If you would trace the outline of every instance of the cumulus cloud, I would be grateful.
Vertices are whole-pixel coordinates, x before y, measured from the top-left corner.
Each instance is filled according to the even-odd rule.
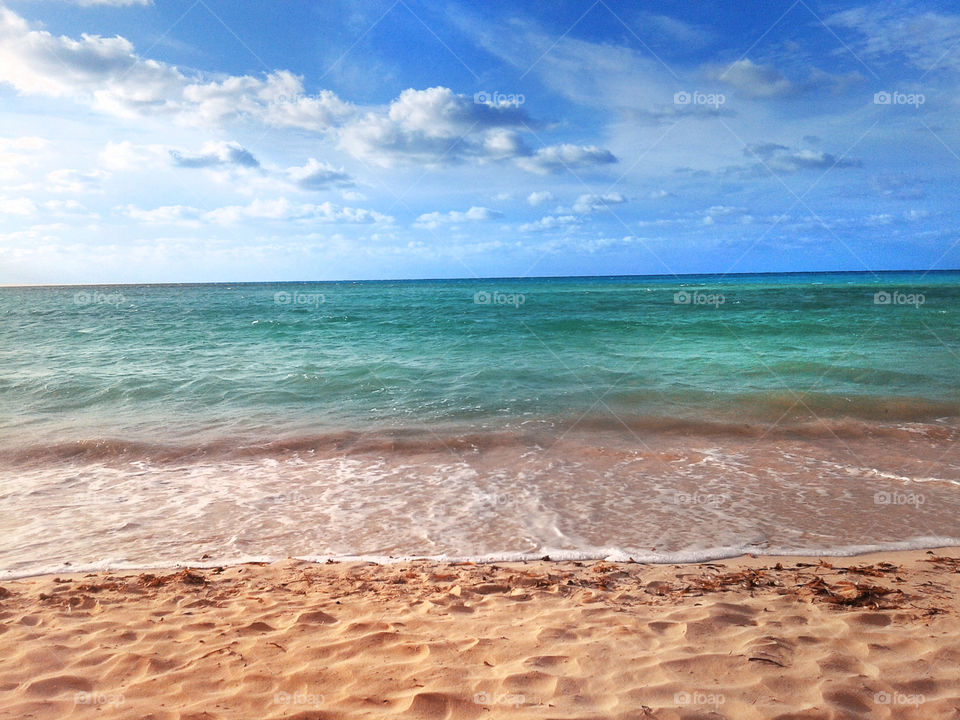
[[[443,224],[484,221],[491,220],[501,216],[503,214],[485,207],[474,206],[466,211],[433,212],[420,215],[415,222],[415,226],[431,229]]]
[[[556,199],[555,195],[549,191],[533,191],[527,197],[528,204],[534,207],[553,201]]]
[[[102,111],[124,117],[167,116],[180,123],[194,125],[217,123],[240,117],[252,118],[271,126],[324,131],[353,114],[354,108],[328,90],[312,96],[305,94],[301,79],[287,71],[274,71],[262,77],[232,76],[211,81],[198,74],[189,76],[173,65],[139,57],[130,42],[121,36],[107,37],[83,34],[79,40],[32,29],[24,19],[9,9],[0,8],[0,83],[9,84],[22,93],[68,98]]]
[[[337,169],[325,162],[319,161],[311,157],[304,166],[288,168],[287,173],[291,180],[300,188],[306,190],[321,190],[332,186],[337,187],[349,187],[352,183],[351,178],[342,168]]]
[[[544,231],[558,228],[576,223],[577,219],[574,215],[559,215],[561,216],[547,215],[534,222],[522,224],[519,228],[521,232]]]
[[[744,149],[744,154],[751,158],[758,159],[763,166],[777,172],[792,173],[807,169],[824,169],[860,167],[862,163],[858,159],[846,158],[839,158],[829,153],[821,151],[808,149],[793,150],[785,146],[774,143],[760,143],[751,145]]]
[[[528,152],[516,130],[529,122],[524,112],[515,106],[475,103],[471,97],[457,94],[445,87],[434,87],[424,90],[407,89],[382,112],[370,112],[345,126],[340,133],[340,146],[358,158],[386,167],[407,162],[416,162],[436,165],[456,162],[470,156],[497,159],[512,157]]]
[[[734,220],[738,221],[744,224],[748,224],[753,221],[753,218],[747,215],[747,208],[743,207],[724,205],[714,205],[705,210],[698,213],[702,218],[702,225],[712,225],[721,220],[728,223]],[[745,221],[744,218],[750,218]]]
[[[189,154],[176,150],[171,150],[170,155],[176,166],[187,168],[206,168],[233,165],[248,168],[256,168],[261,165],[251,152],[234,142],[206,143],[198,154]]]
[[[583,214],[589,213],[593,211],[603,209],[611,205],[622,204],[626,202],[626,198],[619,193],[607,193],[605,194],[583,194],[579,196],[573,206],[573,210],[578,213]]]
[[[224,225],[232,225],[247,219],[353,224],[392,223],[394,218],[369,209],[338,206],[330,202],[319,204],[295,204],[282,197],[268,200],[256,199],[246,206],[227,206],[210,211],[204,215],[205,219]]]
[[[617,158],[609,151],[593,145],[587,146],[581,146],[570,144],[560,144],[540,148],[531,156],[518,159],[517,163],[522,169],[539,174],[548,174],[600,166],[617,162]]]
[[[67,99],[122,118],[167,118],[178,124],[201,127],[217,126],[235,120],[254,121],[270,127],[300,129],[328,135],[345,151],[366,162],[385,167],[409,163],[437,166],[473,159],[479,162],[518,161],[521,168],[543,174],[616,161],[610,152],[593,146],[555,145],[532,152],[524,137],[535,124],[519,106],[505,103],[479,103],[448,88],[406,89],[386,107],[364,111],[327,90],[307,95],[301,78],[286,70],[275,70],[260,76],[242,75],[214,76],[141,57],[127,38],[83,34],[77,39],[36,29],[13,11],[0,7],[0,83],[11,86],[21,93]],[[174,157],[178,164],[192,168],[228,164],[253,167],[253,156],[241,156],[242,147]]]

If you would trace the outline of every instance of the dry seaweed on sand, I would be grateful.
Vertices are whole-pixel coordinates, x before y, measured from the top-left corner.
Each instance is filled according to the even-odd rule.
[[[933,555],[930,557],[925,559],[925,562],[934,564],[940,568],[944,568],[956,573],[960,573],[960,558]]]

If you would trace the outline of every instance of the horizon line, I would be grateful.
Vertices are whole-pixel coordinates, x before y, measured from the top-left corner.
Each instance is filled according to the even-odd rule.
[[[927,274],[934,273],[957,272],[960,268],[925,269],[921,268],[880,270],[807,270],[739,272],[655,273],[639,274],[567,275],[517,276],[389,278],[382,279],[290,280],[189,281],[107,282],[47,283],[0,283],[0,288],[110,287],[152,286],[233,285],[264,285],[338,283],[381,283],[402,282],[481,281],[508,280],[517,281],[563,279],[638,278],[734,277],[749,276],[793,275],[867,274],[920,273]]]

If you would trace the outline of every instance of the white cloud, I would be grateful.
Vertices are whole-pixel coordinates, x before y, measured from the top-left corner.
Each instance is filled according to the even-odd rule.
[[[170,224],[190,226],[200,226],[198,219],[201,214],[200,210],[189,206],[179,205],[160,206],[151,210],[143,210],[132,205],[128,205],[117,209],[131,219],[144,223],[155,224]]]
[[[205,219],[224,225],[233,225],[245,219],[276,220],[349,224],[392,223],[394,218],[375,211],[361,208],[343,207],[327,202],[320,204],[294,204],[282,197],[269,200],[256,199],[246,206],[227,206],[210,211],[204,215]]]
[[[189,76],[174,66],[137,56],[131,42],[120,36],[109,38],[84,33],[79,40],[31,28],[24,19],[9,9],[0,8],[0,83],[10,84],[21,93],[69,98],[104,112],[124,117],[170,117],[179,123],[191,125],[218,123],[238,117],[248,117],[273,127],[293,127],[316,131],[325,131],[350,116],[355,110],[330,91],[305,96],[301,79],[286,70],[274,71],[262,77],[230,76],[221,80],[206,80],[200,75]]]
[[[14,198],[0,197],[0,215],[33,215],[36,211],[36,205],[31,199],[22,197],[18,198]]]
[[[549,202],[553,202],[556,198],[552,192],[548,191],[533,191],[527,197],[527,201],[529,205],[536,207]]]
[[[420,215],[415,222],[415,226],[432,229],[444,224],[493,220],[503,214],[485,207],[474,206],[466,211],[433,212]]]
[[[235,142],[214,142],[205,144],[198,154],[188,154],[178,150],[171,150],[170,155],[175,165],[187,168],[207,168],[230,165],[251,168],[259,167],[260,163],[252,154],[252,153]]]
[[[45,188],[50,191],[68,193],[77,193],[97,190],[102,180],[107,177],[107,173],[97,170],[85,172],[74,169],[59,169],[48,173],[45,177]]]
[[[320,190],[333,186],[340,187],[349,186],[352,182],[349,175],[344,171],[342,167],[338,169],[327,163],[319,161],[311,157],[304,166],[287,168],[287,173],[291,180],[300,188],[306,190]]]
[[[441,86],[420,90],[408,88],[386,106],[364,111],[328,90],[305,94],[302,79],[287,70],[275,70],[260,76],[243,75],[215,76],[198,71],[190,71],[138,55],[132,43],[124,37],[81,34],[79,38],[55,35],[34,27],[12,10],[0,7],[0,84],[10,85],[22,94],[66,99],[121,118],[149,119],[206,128],[240,120],[280,128],[296,128],[323,134],[349,153],[366,162],[385,167],[411,163],[435,167],[471,159],[477,162],[516,161],[522,169],[544,174],[616,162],[611,152],[591,145],[554,145],[532,151],[525,140],[535,124],[519,105],[474,102],[474,98]],[[178,164],[189,167],[233,166],[257,167],[252,154],[232,143],[191,155],[181,152],[173,157]],[[119,157],[129,148],[108,150],[105,161],[130,166],[134,159]],[[344,179],[316,177],[319,185]]]
[[[29,137],[8,138],[0,137],[0,152],[23,150],[31,151],[43,149],[50,144],[48,140],[38,137]]]
[[[727,83],[750,97],[757,98],[768,98],[787,94],[793,92],[795,88],[781,73],[771,66],[754,64],[750,59],[744,58],[724,68],[714,66],[708,74],[711,78]]]
[[[26,137],[10,138],[0,137],[0,181],[10,182],[21,175],[21,169],[32,164],[37,157],[36,153],[48,146],[48,141],[38,137]]]
[[[858,159],[837,157],[827,152],[808,149],[793,150],[785,146],[773,143],[760,143],[747,146],[743,154],[758,161],[760,168],[754,167],[752,171],[756,172],[762,168],[767,168],[775,172],[793,173],[806,169],[824,169],[860,167],[862,163]]]
[[[626,203],[626,198],[619,193],[607,193],[605,194],[583,194],[578,197],[573,207],[574,212],[585,214],[597,210],[604,209],[611,205]]]
[[[960,40],[960,15],[929,11],[923,12],[902,3],[886,3],[859,7],[841,11],[824,19],[827,25],[854,30],[862,36],[856,41],[850,40],[856,53],[871,60],[878,58],[890,59],[901,55],[907,58],[910,64],[926,73],[934,69],[960,69],[960,56],[954,51]]]
[[[76,218],[77,216],[84,215],[91,219],[95,219],[99,218],[99,214],[90,212],[84,205],[73,199],[55,199],[43,202],[42,205],[44,209],[57,216],[70,216]]]
[[[122,141],[118,142],[108,141],[98,158],[100,167],[108,171],[125,171],[139,169],[154,165],[159,157],[167,153],[167,148],[161,145],[140,146],[128,141]]]
[[[492,159],[510,158],[528,152],[519,136],[513,129],[528,122],[525,114],[517,107],[475,103],[471,97],[457,94],[445,87],[435,87],[424,90],[407,89],[382,112],[370,112],[345,126],[340,133],[340,146],[358,158],[386,167],[408,162],[415,162],[436,165],[456,162],[471,156]]]
[[[519,229],[522,232],[540,231],[549,230],[576,223],[577,218],[571,215],[556,216],[550,215],[543,217],[535,222],[522,224]]]
[[[879,214],[873,214],[867,217],[864,223],[869,226],[883,226],[892,224],[895,219],[890,213],[881,213]]]
[[[539,174],[559,173],[567,170],[571,171],[603,165],[617,162],[617,158],[609,151],[593,145],[587,146],[579,146],[571,144],[561,144],[540,148],[531,156],[518,159],[517,163],[522,169]]]

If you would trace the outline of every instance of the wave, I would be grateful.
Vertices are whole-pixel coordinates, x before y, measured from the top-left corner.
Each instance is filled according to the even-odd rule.
[[[492,564],[496,563],[596,561],[651,564],[695,564],[743,557],[748,555],[766,557],[853,557],[872,553],[938,549],[960,547],[960,537],[918,536],[906,540],[850,545],[765,547],[745,544],[666,552],[617,548],[602,548],[585,550],[545,549],[536,553],[498,552],[475,555],[369,555],[277,556],[249,555],[208,558],[194,562],[188,560],[152,564],[105,562],[79,564],[63,563],[38,566],[15,570],[0,570],[0,582],[54,574],[103,572],[124,572],[182,568],[209,569],[235,565],[271,563],[290,559],[318,564],[334,562],[359,562],[383,565],[415,562]]]
[[[205,433],[156,439],[113,437],[80,438],[50,442],[12,442],[0,448],[0,463],[14,466],[80,462],[125,462],[142,461],[165,464],[237,459],[283,457],[308,454],[312,457],[395,456],[486,452],[503,448],[542,449],[563,441],[573,448],[633,446],[655,442],[658,438],[689,443],[731,440],[780,441],[855,440],[925,441],[938,442],[960,440],[960,427],[951,416],[942,416],[943,404],[911,401],[910,407],[936,417],[936,422],[892,421],[876,405],[877,418],[798,416],[782,412],[766,413],[769,419],[763,420],[740,413],[689,415],[651,415],[631,416],[624,413],[535,418],[489,426],[438,424],[383,428],[331,430],[254,435],[229,425]],[[780,402],[757,403],[761,410],[784,407],[787,397]],[[895,412],[896,406],[888,403],[885,407]]]

